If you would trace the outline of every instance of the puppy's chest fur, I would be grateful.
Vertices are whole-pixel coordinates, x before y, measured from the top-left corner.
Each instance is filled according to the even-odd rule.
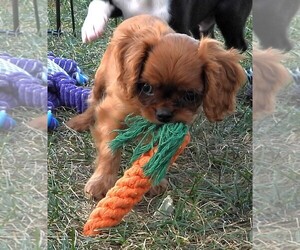
[[[166,21],[167,22],[169,22],[170,18],[169,9],[171,0],[155,0],[157,1],[149,0],[113,0],[114,5],[122,10],[124,18],[126,19],[130,17],[142,14],[150,14],[160,18]]]

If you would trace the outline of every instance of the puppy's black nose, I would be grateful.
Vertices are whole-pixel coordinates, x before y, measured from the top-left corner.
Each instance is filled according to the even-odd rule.
[[[166,108],[160,108],[156,110],[156,117],[158,121],[165,123],[170,122],[173,116],[172,112],[168,109]]]

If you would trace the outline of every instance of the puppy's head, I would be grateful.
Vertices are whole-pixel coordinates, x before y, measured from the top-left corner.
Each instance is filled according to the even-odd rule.
[[[155,123],[178,122],[191,123],[194,119],[202,103],[205,114],[210,121],[219,121],[223,119],[226,114],[232,112],[235,107],[235,96],[238,89],[245,79],[245,75],[243,70],[238,61],[242,58],[236,50],[225,51],[218,41],[211,39],[205,38],[200,42],[185,35],[171,33],[163,35],[151,30],[144,36],[134,40],[134,34],[128,38],[126,43],[123,39],[120,49],[123,52],[119,54],[121,64],[119,80],[129,99],[134,100],[135,105],[139,108],[141,114],[150,121]]]
[[[161,38],[161,39],[156,45],[151,48],[140,72],[138,79],[133,90],[133,94],[138,100],[141,105],[141,114],[151,121],[161,123],[181,121],[189,124],[193,119],[199,108],[203,100],[204,90],[204,83],[202,77],[202,63],[197,54],[198,42],[184,35],[173,34],[169,34]]]

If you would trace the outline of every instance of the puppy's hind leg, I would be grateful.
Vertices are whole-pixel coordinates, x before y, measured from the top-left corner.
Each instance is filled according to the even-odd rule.
[[[90,106],[85,112],[74,117],[69,120],[66,124],[69,127],[79,132],[82,132],[88,130],[91,124],[92,125],[94,122],[94,107],[92,106]]]

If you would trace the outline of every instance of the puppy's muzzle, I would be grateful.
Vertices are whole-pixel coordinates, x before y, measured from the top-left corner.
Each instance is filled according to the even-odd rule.
[[[156,111],[156,117],[159,122],[165,123],[170,122],[173,117],[173,113],[170,109],[166,108],[158,108]]]

